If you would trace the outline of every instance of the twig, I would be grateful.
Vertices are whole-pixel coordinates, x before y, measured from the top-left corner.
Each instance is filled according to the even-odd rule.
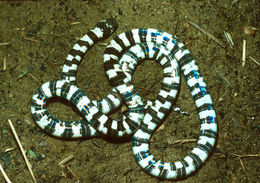
[[[0,170],[2,173],[7,183],[12,183],[6,174],[1,164],[0,165]]]
[[[93,141],[91,141],[93,144],[99,148],[102,148],[97,142]]]
[[[246,169],[241,158],[239,156],[238,159],[244,171],[246,171]]]
[[[249,56],[250,59],[258,65],[260,65],[260,63],[255,60],[257,59],[252,58],[254,57]]]
[[[186,21],[196,28],[203,33],[213,40],[217,43],[222,47],[225,48],[226,46],[226,44],[220,40],[218,39],[213,35],[204,29],[202,28],[198,25],[193,22],[190,21],[186,19]]]
[[[40,40],[38,40],[24,36],[23,38],[28,41],[35,42],[36,43],[40,43]]]
[[[17,148],[15,147],[10,147],[12,148],[8,148],[4,151],[6,152],[4,153],[12,151]]]
[[[220,152],[219,154],[224,155],[225,158],[226,154],[232,155],[236,157],[239,161],[242,168],[245,174],[247,180],[250,180],[250,176],[247,176],[246,168],[242,160],[244,158],[245,158],[260,157],[260,153],[256,154],[241,155],[240,155],[233,153],[227,153],[225,154]],[[247,181],[250,182],[252,181]]]
[[[260,154],[254,154],[244,155],[240,155],[233,153],[231,153],[231,155],[236,156],[240,163],[242,167],[245,174],[246,178],[250,180],[250,177],[248,175],[247,177],[246,167],[245,167],[243,162],[242,159],[245,158],[256,157],[260,157]],[[248,181],[250,182],[252,181]]]
[[[241,165],[244,171],[246,170],[246,169],[243,163],[242,158],[256,157],[260,157],[260,154],[255,154],[243,155],[239,155],[234,153],[230,153],[233,155],[237,157],[240,162]]]
[[[71,25],[74,25],[81,24],[81,22],[71,22]]]
[[[25,36],[25,34],[23,30],[22,32],[22,38],[25,40],[37,43],[40,43],[40,40],[38,40]]]
[[[246,57],[246,41],[247,40],[243,39],[243,45],[242,58],[242,67],[246,66],[245,65]]]
[[[231,36],[228,32],[224,31],[224,35],[227,40],[227,41],[230,45],[233,50],[234,44],[234,43]]]
[[[71,155],[70,155],[58,163],[59,166],[63,168],[65,167],[64,164],[65,164],[73,159],[74,159],[74,157],[72,153]]]
[[[20,149],[25,160],[27,166],[33,179],[34,183],[35,183],[37,182],[31,167],[31,164],[30,164],[28,159],[27,158],[24,150],[19,139],[14,127],[11,120],[9,118],[8,120],[9,124],[14,135]]]
[[[72,170],[69,166],[65,165],[67,163],[73,159],[74,159],[74,157],[72,153],[71,155],[70,155],[58,163],[58,164],[62,169],[62,175],[65,176],[66,176],[66,172],[65,174],[64,170],[66,167],[76,179],[79,180],[78,177]]]
[[[9,45],[11,44],[8,42],[4,42],[6,43],[0,43],[0,46],[4,46]]]
[[[7,59],[5,54],[3,61],[3,71],[5,71],[7,66]]]
[[[162,125],[161,125],[157,128],[155,132],[158,132],[164,130],[165,126],[163,123]],[[151,137],[150,142],[153,142],[154,141],[154,137],[155,133],[153,133],[153,135]]]
[[[217,70],[213,64],[212,66],[213,70],[218,74],[220,75],[218,76],[221,76],[224,81],[232,88],[233,88],[232,84]]]
[[[195,142],[198,140],[196,139],[185,139],[181,140],[177,140],[173,142],[168,142],[169,145],[182,144],[191,142]]]
[[[260,154],[255,154],[243,155],[239,155],[234,153],[230,153],[233,155],[239,158],[243,158],[256,157],[260,157]]]
[[[78,177],[72,170],[68,165],[67,168],[76,179],[79,180]]]

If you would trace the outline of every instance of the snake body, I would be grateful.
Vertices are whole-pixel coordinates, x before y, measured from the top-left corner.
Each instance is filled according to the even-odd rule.
[[[109,35],[114,32],[116,24],[112,19],[100,22],[93,30],[91,30],[78,41],[73,47],[67,57],[61,73],[61,80],[56,80],[45,83],[34,93],[31,108],[32,115],[37,124],[46,132],[57,137],[72,138],[94,136],[100,134],[112,136],[126,136],[133,133],[138,128],[143,117],[143,105],[139,95],[134,88],[129,78],[132,72],[139,62],[147,58],[151,58],[157,60],[165,69],[165,81],[161,91],[165,93],[169,92],[172,93],[172,89],[167,87],[173,87],[175,96],[177,92],[179,77],[175,77],[178,75],[177,62],[168,56],[170,52],[164,49],[161,49],[155,45],[139,44],[143,50],[156,49],[152,54],[148,52],[143,55],[138,55],[138,50],[129,50],[128,53],[132,53],[132,57],[121,63],[124,67],[132,69],[125,78],[120,78],[117,80],[122,82],[110,92],[107,97],[98,101],[92,101],[75,85],[76,81],[76,74],[78,66],[86,53],[95,43],[104,39]],[[56,118],[49,114],[46,104],[48,99],[49,99],[55,96],[64,98],[69,101],[77,107],[80,112],[84,115],[87,121],[83,120],[79,121],[63,121]],[[121,100],[120,93],[128,105],[129,110],[127,114],[118,120],[114,120],[104,114],[107,113],[119,106],[122,99]],[[128,72],[121,70],[122,76]],[[117,66],[117,73],[121,66]],[[120,94],[116,92],[117,89]],[[139,58],[134,60],[133,58]]]
[[[185,177],[197,170],[203,164],[210,154],[215,144],[217,133],[217,127],[216,116],[211,98],[200,71],[189,51],[180,41],[168,33],[155,29],[148,28],[136,29],[122,33],[111,40],[105,51],[104,58],[104,65],[105,71],[111,84],[114,88],[107,97],[98,101],[91,101],[76,85],[76,73],[78,66],[86,53],[95,43],[108,37],[114,32],[117,27],[117,23],[112,19],[108,19],[100,22],[74,45],[69,54],[62,69],[61,80],[57,80],[45,83],[34,93],[32,102],[31,111],[36,123],[49,134],[60,137],[72,138],[90,136],[104,135],[120,137],[129,135],[134,133],[132,141],[133,154],[138,164],[150,175],[165,179],[176,179]],[[149,144],[151,136],[162,120],[170,111],[173,102],[176,97],[179,86],[179,69],[181,70],[186,80],[199,115],[200,123],[200,134],[197,143],[191,152],[184,158],[176,162],[169,163],[158,160],[150,153]],[[148,110],[144,110],[144,105],[138,93],[131,82],[133,71],[140,62],[147,58],[156,60],[163,67],[164,77],[161,89],[154,103],[148,106]],[[75,105],[84,116],[86,120],[76,121],[62,121],[55,118],[48,113],[46,105],[46,100],[55,96],[62,97]],[[119,106],[122,100],[127,104],[128,110],[127,114],[118,120],[113,120],[105,114]]]
[[[105,51],[105,69],[112,85],[114,81],[116,86],[117,82],[115,75],[116,71],[112,72],[112,68],[116,68],[118,63],[117,59],[120,52],[125,49],[141,42],[151,42],[164,47],[171,52],[172,57],[176,58],[179,66],[186,80],[199,115],[200,123],[200,134],[197,143],[191,152],[185,157],[179,161],[172,163],[173,162],[168,163],[158,160],[150,153],[149,144],[151,136],[170,108],[168,104],[167,96],[163,97],[148,109],[145,114],[143,121],[140,127],[134,135],[133,137],[132,144],[134,156],[137,162],[147,173],[160,178],[169,179],[177,179],[189,175],[200,167],[205,161],[213,149],[217,135],[217,125],[216,116],[211,98],[200,71],[189,51],[178,39],[167,33],[159,30],[149,28],[147,29],[134,29],[121,34],[114,38],[108,47]],[[114,63],[114,67],[110,66]]]

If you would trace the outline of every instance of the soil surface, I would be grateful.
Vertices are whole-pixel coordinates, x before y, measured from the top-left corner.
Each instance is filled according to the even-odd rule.
[[[136,28],[156,28],[175,35],[188,47],[198,64],[214,102],[218,123],[218,141],[213,153],[199,171],[185,179],[179,181],[185,183],[213,183],[218,182],[237,183],[256,182],[260,180],[260,101],[260,63],[259,0],[241,1],[211,0],[207,1],[197,0],[185,0],[181,1],[167,0],[103,0],[47,1],[0,1],[0,139],[0,163],[11,180],[16,183],[22,183],[33,182],[17,144],[8,124],[8,119],[11,119],[29,159],[38,183],[107,182],[158,182],[163,181],[147,175],[134,160],[131,147],[131,138],[124,141],[99,138],[84,139],[70,141],[51,137],[43,132],[32,119],[30,111],[31,98],[35,90],[40,87],[43,83],[60,78],[61,69],[67,55],[73,44],[99,21],[105,18],[113,17],[117,19],[119,27],[114,35]],[[156,132],[151,143],[151,150],[154,155],[164,161],[176,161],[190,153],[196,142],[189,142],[175,145],[174,141],[196,139],[199,134],[199,121],[195,107],[185,80],[182,75],[181,89],[176,104],[189,113],[189,117],[172,111],[165,120],[161,129]],[[87,54],[79,69],[77,76],[77,85],[92,99],[99,99],[105,97],[111,89],[103,69],[103,53],[105,48],[104,44],[96,44]],[[155,99],[160,89],[163,76],[163,71],[156,62],[146,61],[135,70],[133,83],[141,95],[144,101]],[[48,109],[53,116],[65,120],[78,120],[82,117],[70,104],[58,99],[48,103]],[[212,34],[224,43],[225,47],[220,45],[191,25],[186,20],[194,22]],[[72,154],[75,158],[67,163],[65,168],[59,167],[59,162]],[[242,68],[242,50],[243,40],[246,40],[246,62]],[[248,35],[243,31],[246,25],[257,28],[255,32]],[[234,46],[230,45],[225,37],[223,32],[230,33]],[[102,42],[107,44],[113,36]],[[1,173],[0,182],[5,182]],[[10,148],[16,148],[10,151],[5,151]],[[253,62],[251,58],[255,59],[258,63]]]

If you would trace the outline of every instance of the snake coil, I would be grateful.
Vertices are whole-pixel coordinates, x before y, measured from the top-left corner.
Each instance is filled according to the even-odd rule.
[[[114,19],[107,19],[99,22],[96,27],[83,36],[72,48],[67,57],[61,73],[61,79],[44,83],[34,94],[32,98],[31,112],[34,119],[40,128],[42,128],[45,132],[58,137],[73,138],[104,135],[108,136],[123,137],[133,134],[132,145],[133,152],[135,159],[140,166],[149,174],[156,177],[166,179],[177,179],[185,177],[196,171],[205,161],[213,150],[217,135],[217,125],[216,116],[211,98],[200,71],[189,51],[179,40],[170,34],[159,30],[149,28],[135,29],[120,34],[111,40],[104,53],[104,68],[110,82],[113,87],[112,91],[103,99],[96,101],[91,101],[76,85],[76,76],[77,68],[87,52],[94,44],[111,36],[118,26]],[[180,78],[180,69],[186,80],[196,107],[200,121],[200,134],[197,142],[195,146],[187,156],[176,162],[164,162],[156,159],[151,153],[149,149],[149,145],[151,136],[162,120],[171,110],[173,101],[175,100],[179,88]],[[161,89],[154,103],[150,104],[148,109],[144,110],[144,105],[138,93],[131,82],[133,73],[137,65],[141,63],[145,59],[152,59],[157,61],[162,67],[164,72],[164,76]],[[86,120],[74,121],[63,121],[51,116],[47,110],[46,101],[53,97],[61,97],[71,102],[84,116]],[[114,120],[105,115],[119,106],[122,100],[128,105],[128,112],[118,120]]]

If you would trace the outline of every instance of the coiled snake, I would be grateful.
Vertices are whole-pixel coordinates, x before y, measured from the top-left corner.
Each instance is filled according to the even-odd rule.
[[[217,127],[216,116],[212,101],[200,71],[189,51],[180,41],[168,33],[158,30],[149,28],[135,29],[120,34],[111,40],[104,53],[104,65],[105,71],[111,84],[114,88],[105,98],[97,101],[91,101],[76,85],[76,73],[78,66],[84,57],[86,53],[94,44],[111,36],[118,26],[115,20],[111,18],[99,22],[96,27],[83,36],[72,48],[67,57],[61,73],[61,79],[48,82],[43,84],[34,94],[32,98],[31,113],[38,126],[51,135],[59,137],[72,138],[94,136],[105,136],[124,137],[133,134],[132,145],[134,157],[139,165],[148,173],[159,178],[170,179],[175,179],[185,177],[195,171],[203,164],[210,154],[215,144],[217,133]],[[181,70],[186,80],[199,115],[200,123],[200,134],[197,143],[191,152],[184,158],[176,162],[168,163],[158,160],[150,153],[149,144],[151,136],[164,117],[169,113],[179,88],[180,76],[179,70]],[[164,75],[161,89],[155,101],[145,110],[141,98],[131,82],[133,71],[144,59],[151,59],[155,60],[163,67]],[[57,119],[49,114],[46,104],[47,100],[55,96],[64,98],[72,103],[84,116],[86,120],[76,121],[64,121]],[[128,112],[119,119],[115,120],[105,115],[119,106],[122,100],[128,105]]]

